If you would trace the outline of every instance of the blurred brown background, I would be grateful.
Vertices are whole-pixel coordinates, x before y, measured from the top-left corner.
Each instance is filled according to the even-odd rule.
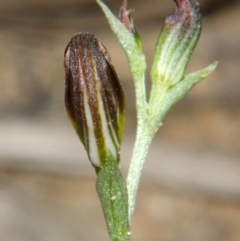
[[[125,88],[127,100],[127,116],[126,131],[122,149],[122,169],[126,175],[135,133],[135,116],[133,84],[126,60],[101,11],[94,0],[0,0],[0,150],[0,241],[80,241],[108,240],[101,208],[95,190],[95,175],[82,146],[74,132],[66,115],[63,102],[63,52],[68,42],[74,33],[82,31],[93,32],[108,49]],[[219,65],[216,71],[206,80],[199,84],[179,103],[175,106],[164,120],[164,124],[154,139],[143,174],[136,210],[132,225],[132,241],[240,241],[240,56],[240,0],[201,0],[200,4],[203,17],[203,29],[201,37],[190,64],[188,72],[203,68],[218,59]],[[174,11],[173,0],[129,0],[129,6],[134,9],[135,25],[142,38],[149,66],[150,66],[155,43],[162,26],[165,15]],[[106,2],[116,14],[121,1],[106,0]]]

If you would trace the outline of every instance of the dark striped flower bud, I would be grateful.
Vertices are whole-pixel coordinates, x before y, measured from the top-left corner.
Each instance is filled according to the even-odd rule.
[[[109,157],[119,162],[119,152],[123,133],[125,118],[125,102],[124,93],[116,72],[111,62],[110,57],[106,49],[96,38],[92,33],[77,33],[70,41],[65,51],[65,58],[64,62],[65,72],[65,101],[66,109],[74,127],[88,154],[88,156],[93,165],[98,169],[108,161]]]

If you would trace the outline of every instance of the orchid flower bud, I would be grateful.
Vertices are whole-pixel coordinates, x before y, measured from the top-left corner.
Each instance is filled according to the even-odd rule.
[[[187,65],[189,61],[191,55],[197,43],[200,34],[201,28],[201,20],[197,0],[174,0],[176,4],[177,9],[175,13],[167,16],[165,20],[164,26],[157,43],[154,58],[151,75],[153,80],[166,84],[166,86],[170,88],[183,79]]]
[[[96,169],[100,169],[107,161],[110,157],[117,162],[119,162],[119,155],[125,120],[125,99],[123,90],[114,67],[111,62],[110,57],[106,49],[96,38],[92,33],[77,33],[71,40],[66,48],[64,56],[65,78],[65,104],[68,115],[74,127],[88,154],[88,156],[92,164]]]

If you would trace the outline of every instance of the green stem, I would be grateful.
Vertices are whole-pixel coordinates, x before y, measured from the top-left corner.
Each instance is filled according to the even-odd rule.
[[[143,101],[143,95],[141,95],[141,88],[140,81],[135,81],[136,96],[137,120],[137,132],[132,157],[130,163],[126,184],[127,184],[128,194],[128,218],[130,223],[135,207],[136,197],[142,171],[146,158],[150,145],[155,134],[158,129],[160,124],[163,117],[162,115],[156,117],[156,113],[155,113],[149,109],[149,103]]]
[[[130,165],[127,178],[128,200],[128,217],[130,222],[135,207],[136,197],[137,192],[142,170],[146,157],[150,144],[156,132],[161,125],[163,119],[166,114],[171,108],[177,102],[196,84],[210,74],[216,68],[217,64],[215,61],[213,64],[204,69],[194,73],[188,75],[180,82],[170,89],[165,88],[163,85],[153,83],[150,95],[149,103],[143,101],[143,95],[141,95],[141,82],[135,81],[136,94],[137,110],[137,133],[132,158],[130,162]]]
[[[136,139],[133,151],[133,153],[128,172],[127,180],[128,198],[128,213],[129,223],[131,220],[131,218],[134,211],[136,201],[136,197],[140,179],[142,170],[150,144],[154,135],[154,133],[150,133],[144,125],[138,125]],[[144,120],[142,120],[142,123],[144,123]]]
[[[136,98],[137,123],[137,130],[136,139],[132,156],[130,163],[126,184],[127,184],[128,196],[128,218],[130,222],[135,206],[137,192],[142,170],[146,157],[152,138],[149,132],[148,123],[148,104],[146,98],[146,94],[145,77],[146,65],[145,58],[143,55],[138,57],[138,59],[134,64],[130,64],[130,68],[133,76],[135,86]]]

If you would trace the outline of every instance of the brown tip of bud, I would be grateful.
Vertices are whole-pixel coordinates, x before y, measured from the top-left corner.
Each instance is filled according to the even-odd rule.
[[[133,19],[132,14],[135,11],[131,9],[127,9],[127,0],[123,0],[122,6],[120,7],[119,14],[119,18],[123,25],[131,32],[135,34],[136,31],[135,31]]]

